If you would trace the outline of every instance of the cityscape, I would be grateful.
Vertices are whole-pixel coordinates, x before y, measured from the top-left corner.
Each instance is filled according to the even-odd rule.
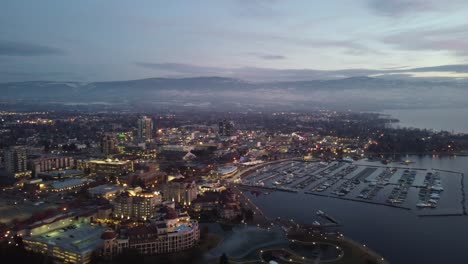
[[[47,0],[42,3],[7,1],[0,5],[0,189],[0,255],[3,263],[107,263],[310,264],[467,263],[467,219],[468,127],[466,122],[468,87],[466,3],[429,0],[288,1],[244,0],[185,2],[144,1],[137,3],[106,1],[63,2]]]

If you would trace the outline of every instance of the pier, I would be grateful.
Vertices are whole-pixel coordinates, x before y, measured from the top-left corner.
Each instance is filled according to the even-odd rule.
[[[464,185],[464,173],[461,173],[461,192],[462,196],[461,203],[463,211],[463,215],[467,215],[466,202],[466,197]]]
[[[323,213],[323,214],[318,215],[321,216],[321,217],[326,219],[332,223],[336,225],[340,225],[338,221],[334,218],[328,214],[327,213]]]
[[[351,198],[337,196],[322,194],[311,192],[305,192],[303,193],[313,195],[325,197],[338,199],[345,200],[353,201],[358,202],[372,204],[377,205],[381,205],[390,207],[397,208],[405,210],[411,210],[411,208],[407,207],[400,206],[391,204],[375,202],[367,200],[363,200]]]
[[[275,187],[259,186],[255,186],[242,184],[238,184],[240,185],[236,185],[241,189],[254,191],[259,190],[260,190],[279,191],[293,193],[297,193],[298,191],[299,190],[287,189],[279,187]]]
[[[445,213],[440,214],[434,213],[436,214],[419,214],[418,217],[439,217],[456,216],[462,216],[466,214],[462,213],[447,213],[443,214]]]

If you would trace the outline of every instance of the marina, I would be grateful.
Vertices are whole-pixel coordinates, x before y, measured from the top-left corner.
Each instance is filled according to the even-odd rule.
[[[461,173],[451,171],[412,167],[413,163],[408,160],[400,163],[391,163],[383,166],[379,163],[362,160],[353,162],[347,161],[317,162],[287,161],[268,165],[242,178],[241,184],[244,188],[255,187],[264,190],[311,194],[332,198],[338,198],[358,202],[364,202],[378,205],[382,205],[405,209],[414,210],[424,215],[429,213],[425,210],[432,210],[431,214],[435,214],[439,211],[444,214],[460,214],[459,209],[443,206],[439,204],[449,205],[449,201],[445,201],[445,193],[452,191],[444,187],[444,181],[451,181],[455,177],[461,177]]]

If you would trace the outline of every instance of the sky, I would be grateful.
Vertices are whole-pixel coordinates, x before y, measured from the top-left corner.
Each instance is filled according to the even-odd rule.
[[[276,80],[330,79],[364,75],[373,77],[412,78],[429,78],[436,77],[452,79],[468,78],[468,1],[460,0],[242,0],[158,1],[83,0],[77,1],[49,0],[2,0],[0,4],[0,82],[39,80],[88,82],[163,77],[224,76],[256,81]]]

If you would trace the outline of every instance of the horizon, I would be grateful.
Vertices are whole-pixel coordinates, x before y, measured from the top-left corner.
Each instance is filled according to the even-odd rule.
[[[217,75],[213,74],[202,75],[160,76],[151,76],[139,78],[121,79],[115,79],[91,81],[84,81],[68,79],[64,80],[44,79],[19,80],[15,81],[0,81],[1,84],[35,82],[48,82],[65,83],[69,82],[78,83],[96,83],[119,82],[138,81],[156,79],[174,80],[193,79],[204,79],[215,78],[235,80],[253,84],[270,83],[304,82],[325,81],[332,81],[362,78],[384,80],[417,81],[446,82],[468,81],[468,78],[441,76],[410,76],[403,74],[400,75],[394,72],[403,72],[403,70],[393,71],[387,71],[390,73],[385,75],[386,70],[378,71],[379,70],[356,69],[349,69],[333,71],[327,71],[304,69],[290,69],[284,70],[268,69],[254,68],[260,70],[270,70],[278,72],[299,72],[303,71],[318,72],[324,72],[319,76],[315,73],[310,74],[304,73],[293,74],[275,78],[259,79],[255,76],[246,77],[240,76],[226,76],[222,74]],[[426,72],[421,70],[429,68],[462,67],[468,66],[468,65],[447,65],[409,69],[407,72]],[[341,71],[359,72],[359,74],[352,74],[337,76],[322,74],[329,72],[343,72]],[[367,72],[381,72],[372,74],[364,74]],[[245,68],[240,68],[252,70],[252,68]],[[455,70],[453,73],[457,73]]]

